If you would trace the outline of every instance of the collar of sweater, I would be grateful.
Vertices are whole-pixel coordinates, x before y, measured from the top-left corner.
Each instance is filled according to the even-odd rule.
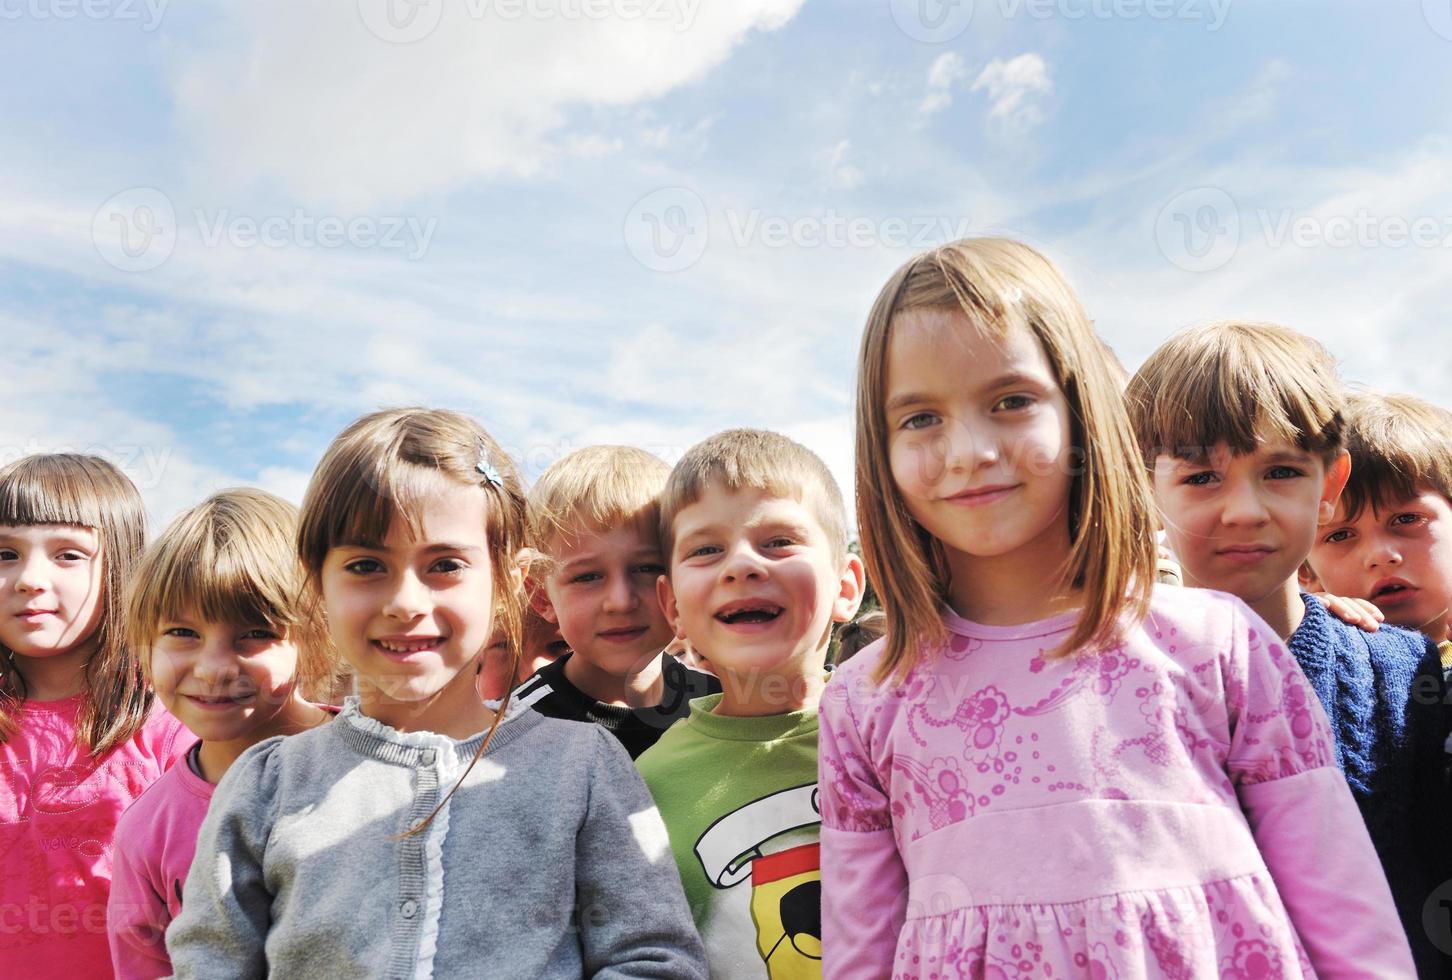
[[[429,731],[402,732],[361,712],[358,696],[350,696],[346,700],[334,726],[349,746],[358,752],[391,763],[408,766],[429,765],[436,759],[442,763],[467,763],[477,751],[487,732],[483,731],[463,739],[455,739]],[[539,724],[544,717],[513,699],[484,755],[492,755]],[[496,711],[500,705],[500,701],[484,702]]]

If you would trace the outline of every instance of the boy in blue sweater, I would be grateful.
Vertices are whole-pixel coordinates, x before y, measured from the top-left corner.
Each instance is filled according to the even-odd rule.
[[[1297,570],[1310,553],[1320,525],[1330,523],[1351,469],[1343,432],[1344,393],[1329,354],[1318,343],[1291,330],[1267,324],[1223,323],[1184,331],[1155,351],[1131,380],[1127,394],[1131,415],[1153,482],[1167,541],[1182,565],[1185,585],[1229,592],[1244,600],[1282,636],[1323,704],[1336,738],[1336,757],[1361,810],[1385,870],[1422,976],[1441,975],[1441,956],[1422,924],[1423,904],[1446,878],[1448,837],[1439,827],[1449,816],[1441,774],[1443,684],[1436,648],[1423,636],[1390,626],[1369,633],[1339,621],[1298,587]]]

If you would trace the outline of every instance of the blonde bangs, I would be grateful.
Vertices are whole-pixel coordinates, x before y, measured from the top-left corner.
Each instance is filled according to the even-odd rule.
[[[240,627],[265,624],[298,648],[298,681],[309,697],[322,697],[330,690],[337,671],[337,660],[317,606],[304,600],[305,574],[294,549],[298,510],[280,498],[260,490],[236,489],[219,492],[177,519],[150,548],[140,566],[128,607],[128,629],[133,646],[147,652],[162,624],[193,618]],[[149,656],[142,655],[142,663],[149,671]]]
[[[1452,501],[1452,412],[1410,395],[1357,391],[1349,396],[1346,415],[1346,445],[1351,457],[1351,473],[1341,498],[1347,520],[1356,520],[1367,506],[1378,510],[1417,495],[1425,487]]]
[[[810,510],[826,534],[834,555],[847,555],[847,525],[844,498],[829,469],[815,453],[786,436],[768,430],[736,429],[721,432],[692,447],[673,468],[660,500],[660,531],[663,550],[668,560],[674,546],[674,520],[681,510],[699,501],[709,487],[714,485],[732,493],[745,489],[755,489],[780,497],[797,500]]]
[[[1027,330],[1040,344],[1069,406],[1074,457],[1081,462],[1071,485],[1068,516],[1072,545],[1063,570],[1064,580],[1084,593],[1083,613],[1058,653],[1110,643],[1120,631],[1123,617],[1144,615],[1154,580],[1155,556],[1152,498],[1125,412],[1121,368],[1095,331],[1072,289],[1047,259],[1023,243],[1002,239],[972,239],[955,242],[910,260],[887,281],[869,313],[859,354],[855,446],[858,525],[867,572],[888,617],[886,651],[874,677],[878,683],[903,681],[925,649],[933,649],[947,640],[941,612],[950,586],[948,565],[941,546],[911,516],[890,472],[888,430],[883,412],[888,358],[895,317],[916,308],[960,311],[974,329],[997,341],[1018,329]]]
[[[548,467],[530,490],[527,507],[527,539],[547,562],[552,542],[571,539],[582,531],[600,531],[631,524],[654,539],[658,533],[660,497],[670,473],[670,466],[657,456],[635,447],[601,445],[584,448],[571,453]]]
[[[1127,398],[1144,465],[1152,467],[1157,456],[1198,459],[1223,442],[1235,454],[1253,453],[1262,442],[1286,443],[1329,460],[1341,450],[1343,439],[1343,397],[1332,357],[1318,342],[1274,324],[1227,322],[1193,328],[1179,334],[1157,349],[1131,379]]]

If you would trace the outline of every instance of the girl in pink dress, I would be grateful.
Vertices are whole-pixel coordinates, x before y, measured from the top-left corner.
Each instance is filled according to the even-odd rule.
[[[822,699],[821,772],[824,976],[832,978],[1412,977],[1413,966],[1382,870],[1334,758],[1327,722],[1298,667],[1274,633],[1239,600],[1214,592],[1155,586],[1155,510],[1123,406],[1119,370],[1068,286],[1048,261],[1022,243],[981,238],[953,243],[908,262],[884,286],[868,320],[860,357],[856,459],[859,523],[866,564],[888,614],[888,636],[843,665]]]

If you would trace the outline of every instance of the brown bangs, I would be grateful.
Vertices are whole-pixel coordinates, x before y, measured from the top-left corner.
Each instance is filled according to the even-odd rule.
[[[1157,456],[1191,459],[1202,457],[1222,442],[1236,454],[1253,453],[1261,442],[1284,442],[1327,459],[1336,455],[1343,446],[1343,398],[1332,358],[1318,342],[1285,328],[1270,324],[1220,323],[1188,330],[1171,339],[1150,356],[1128,384],[1127,402],[1145,464],[1152,467]]]
[[[1356,520],[1368,505],[1377,510],[1418,495],[1423,489],[1433,490],[1452,502],[1452,412],[1410,395],[1386,395],[1369,391],[1356,391],[1349,397],[1347,409],[1346,445],[1351,457],[1351,474],[1341,498],[1347,520]]]

